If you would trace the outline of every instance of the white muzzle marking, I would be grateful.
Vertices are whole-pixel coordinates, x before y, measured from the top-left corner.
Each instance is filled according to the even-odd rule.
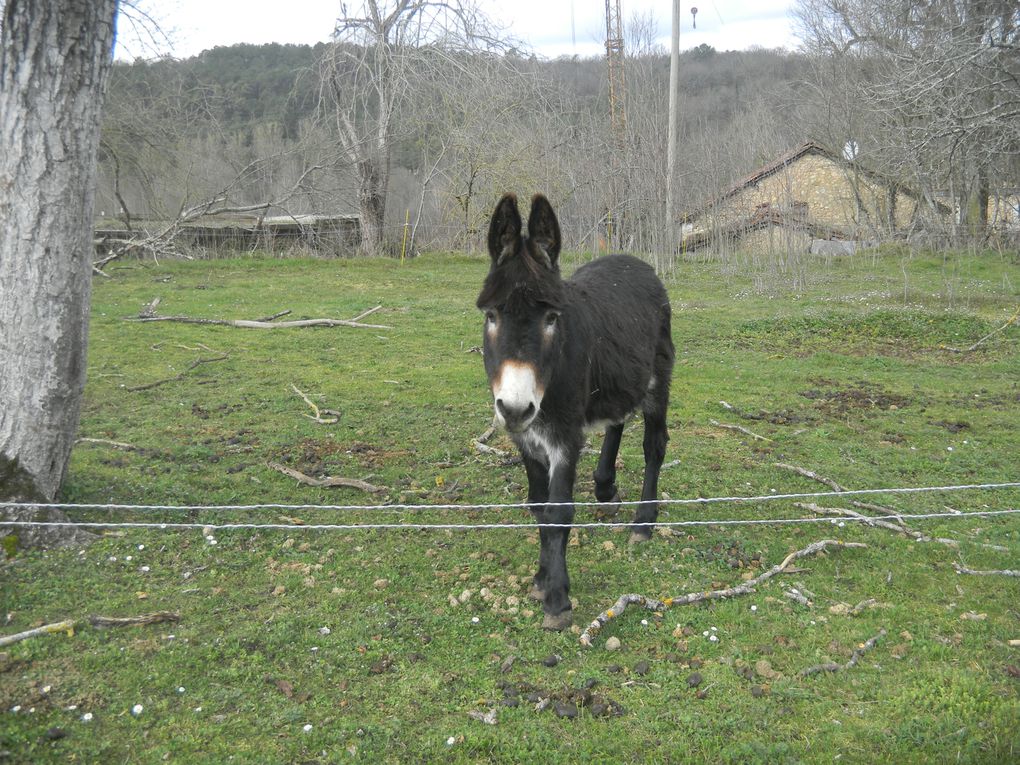
[[[514,432],[525,431],[537,415],[544,392],[539,386],[534,366],[528,363],[517,361],[505,361],[493,381],[492,389],[494,398],[496,418],[500,425]]]

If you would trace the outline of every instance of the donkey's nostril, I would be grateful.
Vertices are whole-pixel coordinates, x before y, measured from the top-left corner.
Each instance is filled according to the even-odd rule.
[[[501,398],[496,400],[495,404],[498,413],[503,420],[505,425],[510,429],[514,429],[521,424],[529,422],[537,410],[534,402],[528,402],[527,407],[515,407],[506,403]]]

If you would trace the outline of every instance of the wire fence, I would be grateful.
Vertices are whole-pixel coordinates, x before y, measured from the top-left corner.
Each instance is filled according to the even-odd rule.
[[[571,505],[578,507],[636,507],[650,502],[634,500],[609,503],[589,501],[533,504],[525,503],[348,505],[295,504],[272,503],[237,505],[154,505],[111,503],[48,503],[14,502],[0,503],[0,508],[148,512],[206,512],[218,514],[229,512],[288,511],[395,513],[404,515],[436,511],[470,512],[533,509]],[[618,520],[570,523],[535,522],[529,523],[504,522],[448,523],[415,522],[307,523],[296,520],[286,523],[77,520],[0,520],[0,526],[33,527],[68,527],[101,528],[293,530],[339,531],[360,530],[473,530],[563,528],[614,528],[627,524]],[[753,504],[795,500],[880,495],[911,495],[925,493],[998,490],[1020,488],[1020,482],[991,483],[784,493],[771,493],[766,495],[703,497],[655,500],[661,507],[721,504]],[[671,527],[808,524],[813,523],[862,523],[867,525],[881,520],[903,522],[935,519],[1006,516],[1020,513],[1020,507],[966,511],[952,511],[928,513],[887,513],[880,516],[852,515],[834,517],[822,516],[801,517],[725,518],[656,521],[655,526]]]

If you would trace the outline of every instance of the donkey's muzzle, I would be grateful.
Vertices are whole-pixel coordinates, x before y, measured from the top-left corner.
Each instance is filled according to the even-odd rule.
[[[533,364],[516,360],[509,360],[502,363],[494,378],[492,387],[497,421],[510,432],[519,433],[527,429],[537,417],[542,398],[542,389],[538,383],[536,372]]]
[[[501,399],[496,399],[495,405],[498,418],[509,432],[521,432],[527,429],[535,417],[537,412],[534,402],[528,402],[524,407],[518,403],[510,404]]]

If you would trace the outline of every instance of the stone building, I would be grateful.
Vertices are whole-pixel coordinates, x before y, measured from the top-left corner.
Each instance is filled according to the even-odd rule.
[[[808,252],[811,248],[824,249],[822,242],[830,242],[829,251],[852,252],[859,244],[888,238],[914,225],[921,208],[918,196],[906,187],[814,142],[807,142],[754,172],[702,208],[686,215],[681,249],[687,251],[708,247],[761,251]]]

